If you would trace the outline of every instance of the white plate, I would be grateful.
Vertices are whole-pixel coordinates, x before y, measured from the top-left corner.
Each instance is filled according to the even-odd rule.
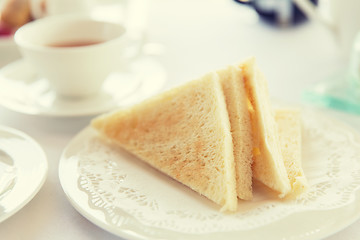
[[[29,202],[41,188],[46,178],[48,168],[47,159],[43,150],[34,140],[22,132],[6,127],[0,126],[0,223],[14,214]]]
[[[96,96],[83,99],[76,99],[57,97],[55,93],[49,86],[47,80],[43,78],[29,65],[23,60],[19,60],[8,65],[0,70],[0,104],[7,108],[18,112],[35,115],[68,117],[77,116],[95,115],[104,112],[140,101],[156,93],[162,89],[166,81],[166,75],[164,69],[160,63],[149,57],[141,57],[128,66],[127,70],[111,74],[106,80],[100,93]]]
[[[303,167],[311,188],[297,200],[282,201],[273,196],[267,189],[259,184],[254,185],[254,201],[239,201],[239,210],[233,214],[225,214],[218,211],[219,207],[181,184],[160,173],[128,153],[101,140],[93,129],[89,127],[78,134],[65,149],[60,160],[59,173],[61,184],[69,200],[76,209],[93,223],[112,233],[127,239],[288,239],[296,240],[305,239],[320,239],[336,232],[349,225],[359,217],[360,211],[359,189],[360,185],[360,137],[351,129],[327,117],[323,117],[307,109],[303,109]]]

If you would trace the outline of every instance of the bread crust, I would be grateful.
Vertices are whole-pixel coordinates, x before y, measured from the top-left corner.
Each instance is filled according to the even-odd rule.
[[[245,86],[251,107],[254,111],[250,111],[252,116],[254,149],[253,176],[264,184],[276,191],[279,192],[279,197],[282,198],[286,196],[291,190],[290,184],[285,167],[280,145],[278,132],[273,110],[268,93],[267,83],[261,72],[257,69],[254,57],[240,64],[240,68],[243,70],[245,81]]]
[[[275,109],[275,117],[278,128],[279,134],[279,139],[280,143],[285,166],[291,186],[291,192],[285,197],[290,198],[296,198],[304,192],[308,187],[308,183],[306,178],[302,167],[301,156],[301,121],[300,112],[295,109]]]
[[[243,73],[239,67],[235,66],[230,66],[217,72],[219,74],[222,87],[224,93],[231,126],[231,132],[233,140],[234,150],[234,156],[237,184],[237,192],[238,198],[245,200],[251,200],[253,196],[252,191],[252,171],[251,167],[252,163],[252,150],[253,146],[251,121],[249,111],[247,104],[247,98],[244,83]]]

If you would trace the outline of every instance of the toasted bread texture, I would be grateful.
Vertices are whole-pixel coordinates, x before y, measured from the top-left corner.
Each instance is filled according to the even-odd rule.
[[[273,110],[268,93],[267,83],[261,72],[257,69],[254,58],[251,58],[240,64],[240,67],[243,71],[245,82],[245,87],[249,101],[251,117],[253,126],[254,160],[252,168],[254,177],[267,186],[276,191],[279,192],[279,197],[283,197],[290,192],[291,188],[285,167],[280,145],[279,140],[279,136]]]
[[[97,117],[92,122],[92,126],[96,129],[107,139],[129,151],[147,163],[218,204],[222,206],[221,211],[235,211],[237,206],[236,181],[232,140],[229,117],[226,108],[225,99],[217,73],[211,73],[198,80],[195,80],[165,92],[134,106]]]
[[[234,156],[236,172],[237,186],[237,192],[238,198],[245,200],[252,200],[252,171],[251,167],[252,163],[252,151],[253,147],[252,134],[252,129],[250,115],[249,113],[243,75],[241,69],[237,66],[230,66],[217,72],[219,75],[226,101],[227,109],[231,125],[231,131],[233,139],[234,151]]]
[[[275,113],[275,117],[277,125],[278,125],[279,137],[284,162],[290,182],[291,186],[291,192],[285,197],[293,198],[297,197],[307,189],[308,183],[303,171],[301,159],[301,124],[300,111],[293,109],[276,109]]]

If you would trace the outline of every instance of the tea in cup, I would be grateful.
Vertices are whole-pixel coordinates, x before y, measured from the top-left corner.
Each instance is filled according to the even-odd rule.
[[[29,23],[20,28],[14,35],[14,39],[20,50],[25,60],[31,64],[40,74],[48,80],[50,85],[57,95],[67,97],[85,97],[93,95],[99,92],[108,75],[117,69],[119,69],[124,62],[124,54],[126,43],[125,29],[121,24],[95,20],[89,16],[83,15],[60,15],[56,16],[46,17]]]

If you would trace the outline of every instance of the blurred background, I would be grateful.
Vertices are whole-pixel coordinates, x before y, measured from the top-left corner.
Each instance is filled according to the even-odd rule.
[[[167,88],[198,77],[207,72],[226,65],[236,63],[247,57],[255,56],[260,67],[269,81],[271,95],[277,98],[295,102],[299,101],[303,90],[307,86],[324,79],[336,71],[347,67],[347,58],[341,55],[332,36],[326,28],[318,22],[308,20],[294,5],[290,0],[280,1],[265,0],[253,3],[230,0],[198,0],[194,1],[168,0],[64,0],[60,1],[50,0],[1,0],[2,12],[2,35],[0,39],[0,67],[19,57],[16,47],[9,36],[4,23],[4,7],[11,5],[14,6],[28,2],[35,6],[30,9],[33,19],[47,16],[46,4],[56,7],[51,14],[89,11],[95,16],[112,21],[126,21],[134,29],[134,35],[145,40],[144,51],[154,56],[164,65],[168,75]],[[14,18],[27,10],[17,10],[9,15]]]

